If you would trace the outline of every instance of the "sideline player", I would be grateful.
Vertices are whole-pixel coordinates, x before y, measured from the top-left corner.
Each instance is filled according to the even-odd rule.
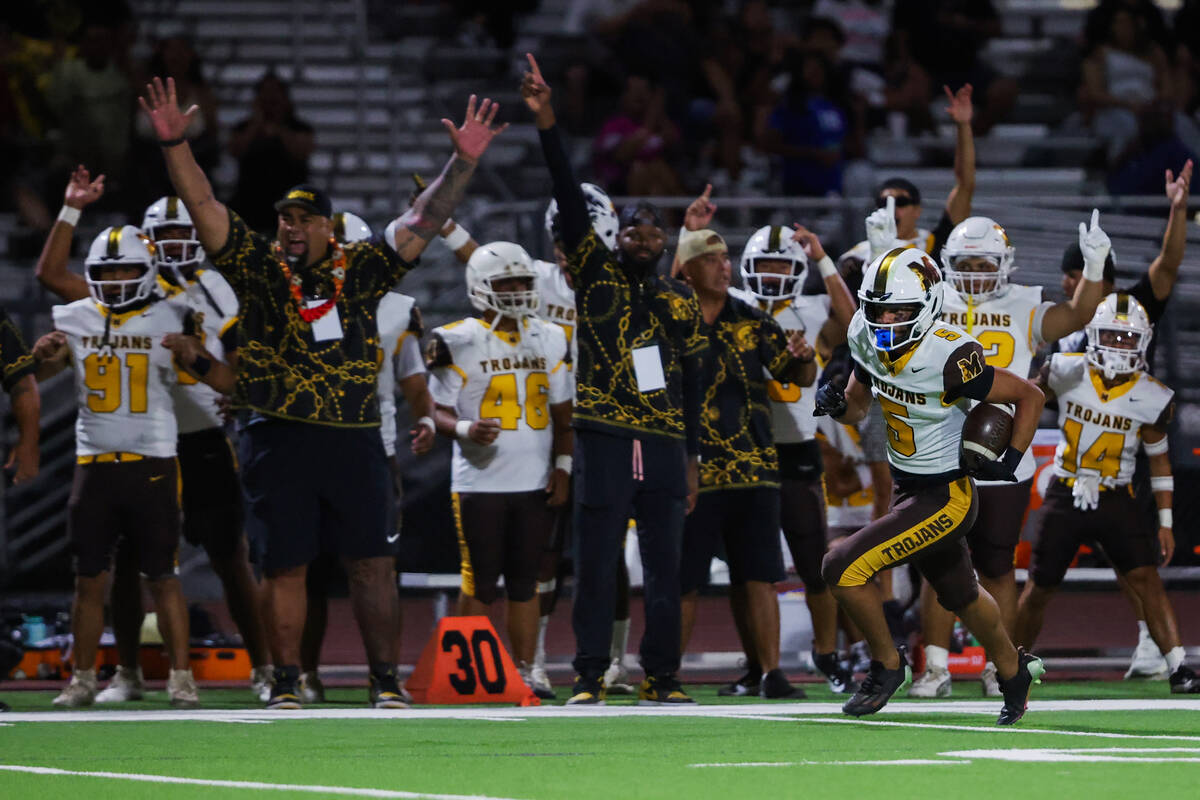
[[[1109,238],[1099,226],[1099,211],[1094,209],[1090,229],[1080,222],[1079,243],[1086,265],[1070,299],[1056,304],[1043,300],[1042,287],[1010,283],[1015,251],[1004,229],[989,217],[973,216],[956,226],[941,252],[942,272],[946,287],[942,319],[974,336],[984,349],[984,363],[1028,377],[1037,348],[1087,326],[1103,296],[1101,277],[1110,246]],[[1018,594],[1014,570],[1014,555],[1032,488],[1036,464],[1030,450],[1026,452],[1016,470],[1017,484],[1000,481],[978,481],[980,513],[965,537],[981,584],[996,601],[1006,630],[1012,635]],[[926,672],[909,688],[909,697],[946,697],[952,693],[948,661],[954,617],[937,603],[934,593],[925,584],[921,598],[922,629],[925,642]],[[994,664],[988,661],[980,677],[984,696],[1000,697]]]
[[[972,399],[1016,405],[1011,443],[1000,460],[984,463],[978,478],[1009,480],[1033,437],[1042,405],[1042,393],[1030,382],[1010,372],[984,364],[982,346],[965,331],[939,322],[944,286],[935,261],[921,250],[896,248],[877,259],[867,268],[859,292],[860,306],[849,328],[849,344],[855,365],[844,394],[833,381],[820,386],[814,411],[854,425],[867,413],[874,394],[888,427],[888,455],[896,482],[896,497],[891,512],[831,548],[823,564],[824,577],[842,606],[867,639],[873,658],[867,679],[842,709],[854,716],[876,712],[912,679],[905,654],[892,643],[878,590],[870,579],[880,571],[911,561],[933,585],[943,606],[956,613],[982,642],[996,664],[1005,700],[997,724],[1012,725],[1024,714],[1030,689],[1043,671],[1042,660],[1014,648],[1003,628],[995,600],[978,586],[963,537],[979,513],[975,485],[960,465],[961,430]]]
[[[1129,293],[1108,294],[1087,327],[1087,353],[1053,354],[1038,379],[1047,396],[1058,398],[1058,421],[1062,436],[1055,453],[1053,481],[1047,491],[1016,626],[1016,640],[1031,647],[1041,629],[1046,608],[1082,542],[1095,541],[1141,603],[1151,635],[1168,665],[1171,693],[1200,693],[1200,678],[1186,664],[1175,615],[1156,567],[1170,561],[1174,550],[1172,507],[1173,488],[1167,431],[1173,412],[1173,391],[1145,372],[1145,357],[1153,329],[1145,309]],[[1158,531],[1144,524],[1131,485],[1139,446],[1149,458],[1150,482],[1158,509]]]
[[[173,393],[178,378],[172,354],[160,341],[165,335],[182,331],[187,313],[181,306],[159,300],[154,246],[136,227],[108,227],[93,241],[86,259],[86,281],[92,296],[52,308],[56,330],[40,339],[34,350],[41,381],[74,364],[79,409],[76,424],[77,463],[68,508],[68,531],[75,555],[76,586],[72,615],[74,670],[71,681],[53,701],[59,707],[91,706],[97,694],[95,663],[103,622],[104,598],[115,549],[122,538],[128,541],[154,598],[170,661],[167,691],[171,706],[196,707],[200,700],[189,665],[188,615],[176,570],[180,531],[180,478],[177,465],[177,426]]]
[[[574,443],[570,427],[572,393],[567,342],[561,327],[535,317],[540,299],[530,258],[518,244],[495,242],[477,247],[468,262],[466,274],[469,297],[481,314],[433,330],[428,362],[440,431],[455,439],[452,472],[452,499],[462,561],[462,584],[458,611],[460,615],[483,615],[499,597],[497,580],[504,575],[509,643],[521,677],[530,686],[540,612],[536,578],[541,555],[552,539],[558,509],[566,504]],[[552,689],[531,686],[540,698],[553,699]]]

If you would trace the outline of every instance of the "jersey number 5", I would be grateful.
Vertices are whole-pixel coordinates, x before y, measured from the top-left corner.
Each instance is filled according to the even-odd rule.
[[[878,400],[888,428],[889,444],[896,453],[903,456],[912,456],[917,452],[914,429],[904,420],[908,418],[907,408],[903,405],[879,395]]]
[[[122,360],[115,356],[101,356],[93,352],[84,359],[85,384],[89,390],[87,401],[88,409],[97,413],[110,413],[118,410],[122,403]],[[150,357],[147,353],[127,353],[125,357],[125,367],[128,372],[128,389],[129,411],[133,413],[146,413],[148,406],[148,380]]]
[[[502,430],[517,430],[522,414],[517,378],[514,373],[493,375],[481,401],[479,419],[494,418],[500,420]],[[549,379],[544,372],[532,372],[527,375],[525,382],[525,409],[524,414],[527,425],[534,430],[543,430],[550,422],[548,405]]]

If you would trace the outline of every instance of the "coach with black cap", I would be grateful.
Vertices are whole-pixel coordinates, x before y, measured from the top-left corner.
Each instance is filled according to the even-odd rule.
[[[500,129],[492,126],[498,107],[486,99],[478,108],[472,95],[462,127],[442,119],[456,149],[445,168],[404,214],[389,224],[382,239],[340,245],[333,236],[331,200],[311,184],[294,187],[277,204],[278,232],[274,242],[250,230],[242,219],[215,199],[210,183],[195,160],[183,134],[198,108],[180,111],[173,82],[156,79],[141,102],[159,138],[174,187],[190,213],[202,245],[236,292],[240,306],[233,405],[246,416],[243,476],[254,528],[262,531],[261,556],[269,611],[267,621],[275,674],[269,708],[296,708],[307,565],[323,553],[337,553],[346,565],[354,611],[370,664],[370,703],[376,707],[403,707],[395,670],[399,607],[394,581],[393,542],[388,540],[387,510],[391,501],[390,473],[378,431],[379,408],[375,392],[380,341],[374,315],[379,301],[409,269],[460,200],[479,158]],[[203,378],[215,366],[202,357],[184,365]]]
[[[571,168],[550,101],[550,90],[531,55],[521,89],[525,102],[534,114],[560,213],[559,228],[576,299],[577,387],[573,424],[576,430],[574,531],[576,539],[573,623],[578,646],[574,664],[578,676],[569,704],[604,702],[603,675],[608,665],[618,566],[628,519],[635,516],[644,571],[645,627],[639,658],[646,675],[638,696],[642,704],[691,703],[676,677],[680,662],[680,563],[683,519],[694,503],[698,487],[699,417],[701,403],[700,368],[707,341],[702,334],[700,309],[691,290],[678,281],[658,275],[656,269],[665,251],[666,237],[658,210],[644,202],[625,207],[620,216],[617,253],[610,251],[591,227],[585,199]]]

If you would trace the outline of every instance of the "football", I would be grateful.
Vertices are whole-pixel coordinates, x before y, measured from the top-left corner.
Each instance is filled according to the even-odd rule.
[[[980,403],[969,412],[962,429],[960,457],[961,465],[969,472],[973,472],[983,461],[995,461],[1001,457],[1009,445],[1013,426],[1013,419],[1010,413],[1005,407],[987,403]]]

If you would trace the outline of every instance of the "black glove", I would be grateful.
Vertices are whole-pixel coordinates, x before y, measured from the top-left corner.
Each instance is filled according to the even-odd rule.
[[[838,418],[844,415],[848,408],[843,389],[831,380],[819,386],[816,395],[813,416],[821,416],[828,415],[834,418]]]
[[[971,476],[979,480],[1017,482],[1015,471],[1023,456],[1023,452],[1009,446],[1000,459],[993,461],[984,461],[978,464],[975,469],[970,471]]]

